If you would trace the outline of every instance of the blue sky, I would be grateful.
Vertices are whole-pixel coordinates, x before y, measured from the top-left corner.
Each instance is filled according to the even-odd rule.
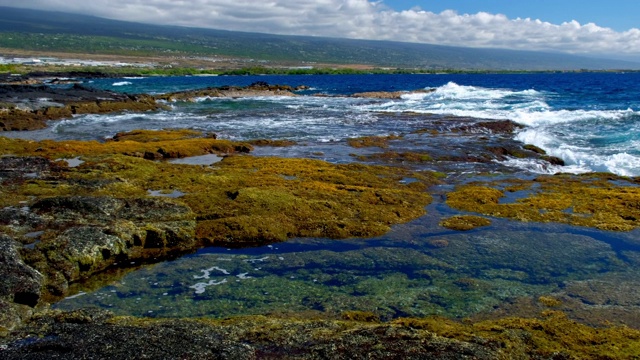
[[[383,0],[386,5],[398,11],[407,10],[417,6],[424,10],[440,13],[445,10],[454,10],[460,13],[474,14],[479,12],[500,13],[506,15],[510,18],[533,18],[557,24],[575,20],[583,24],[591,22],[603,27],[608,27],[618,31],[623,31],[640,27],[640,0],[430,0]]]
[[[266,33],[412,42],[465,47],[533,50],[625,59],[640,61],[640,0],[357,0],[151,0],[0,0],[0,6],[12,6],[79,13],[121,20],[147,23]]]

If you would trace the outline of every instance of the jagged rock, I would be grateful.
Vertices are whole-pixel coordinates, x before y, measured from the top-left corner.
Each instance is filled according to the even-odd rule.
[[[483,121],[468,125],[464,125],[456,127],[451,130],[454,132],[464,132],[477,133],[488,132],[496,134],[511,134],[515,131],[525,127],[510,120],[497,120],[495,121]],[[530,150],[534,149],[527,149]]]
[[[29,177],[38,177],[43,173],[55,169],[59,169],[59,167],[49,160],[41,157],[28,157],[6,156],[2,156],[0,159],[0,181],[10,179]]]
[[[24,263],[17,249],[22,246],[8,236],[0,234],[0,277],[2,280],[0,283],[0,299],[7,301],[29,306],[33,307],[37,304],[40,298],[43,281],[43,276],[38,272]]]
[[[0,85],[0,102],[5,105],[0,113],[0,131],[34,130],[46,127],[46,121],[72,117],[73,114],[100,113],[108,113],[128,110],[135,111],[155,110],[161,107],[151,95],[129,95],[84,87],[75,83],[71,88],[65,89],[55,88],[43,85],[34,86],[28,85]]]
[[[103,197],[60,196],[42,199],[35,202],[31,208],[36,214],[46,220],[49,231],[45,237],[31,249],[23,250],[26,260],[46,275],[47,288],[54,295],[65,295],[69,283],[83,279],[100,272],[119,262],[170,257],[196,248],[195,231],[195,217],[188,207],[164,198],[148,198],[126,199]]]
[[[553,156],[543,156],[540,158],[548,162],[553,165],[565,166],[565,162],[563,159]]]

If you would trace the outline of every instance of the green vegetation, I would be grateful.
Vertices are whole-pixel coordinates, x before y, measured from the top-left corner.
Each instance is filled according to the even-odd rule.
[[[476,49],[411,43],[276,35],[193,28],[149,25],[88,17],[79,15],[10,8],[4,7],[0,13],[0,47],[44,52],[51,51],[76,53],[179,57],[184,56],[222,56],[245,59],[249,61],[280,62],[288,64],[356,64],[395,69],[400,68],[439,71],[446,69],[477,70],[551,70],[606,69],[638,69],[638,65],[631,62],[592,59],[568,55],[495,49]]]
[[[20,49],[34,51],[51,52],[55,51],[73,53],[100,54],[139,56],[201,54],[211,54],[212,50],[204,46],[152,38],[130,38],[68,34],[24,33],[11,32],[0,35],[0,47],[14,49]]]

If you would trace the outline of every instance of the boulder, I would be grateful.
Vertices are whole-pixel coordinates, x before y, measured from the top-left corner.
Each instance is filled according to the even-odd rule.
[[[8,236],[0,234],[0,277],[2,280],[0,283],[0,299],[9,302],[25,305],[32,307],[36,306],[41,296],[41,291],[43,283],[43,277],[40,273],[24,263],[18,251],[21,245]]]

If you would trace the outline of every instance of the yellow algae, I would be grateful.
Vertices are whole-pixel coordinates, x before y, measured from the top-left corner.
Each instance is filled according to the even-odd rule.
[[[200,138],[190,139],[148,141],[148,135],[136,132],[137,136],[144,136],[143,142],[129,140],[108,142],[103,144],[95,142],[28,142],[20,140],[3,140],[4,149],[12,148],[14,153],[28,154],[32,151],[37,154],[58,157],[67,150],[83,157],[84,163],[74,168],[64,168],[51,180],[29,180],[12,185],[12,190],[20,200],[66,195],[126,197],[148,196],[147,190],[179,191],[185,194],[175,200],[188,206],[197,216],[196,235],[206,242],[265,242],[282,241],[288,238],[305,236],[339,238],[380,235],[389,230],[390,226],[417,218],[425,213],[424,207],[432,200],[425,191],[428,186],[437,183],[436,177],[427,171],[417,173],[398,168],[353,164],[337,165],[318,160],[259,157],[244,155],[231,155],[212,166],[201,166],[174,164],[127,155],[133,152],[152,151],[159,147],[185,155],[224,149],[233,152],[240,144],[234,142]],[[408,177],[416,180],[406,185],[402,180]]]
[[[280,140],[260,139],[256,139],[254,140],[250,140],[246,142],[248,143],[255,146],[260,146],[281,147],[287,147],[296,145],[297,143],[296,141],[288,140]]]
[[[351,138],[346,141],[352,147],[357,148],[370,147],[374,147],[387,148],[389,140],[397,140],[402,138],[402,136],[392,135],[387,136],[368,136],[356,138]]]
[[[561,301],[553,297],[549,296],[541,296],[538,298],[538,302],[548,307],[557,307],[563,304]]]
[[[496,187],[503,185],[498,183],[481,185],[477,184],[460,186],[454,192],[447,194],[447,204],[454,208],[492,216],[509,218],[525,221],[558,222],[615,231],[628,231],[640,226],[640,188],[629,182],[627,186],[610,182],[610,174],[590,174],[585,176],[571,176],[563,175],[539,177],[533,181],[525,182],[519,181],[516,185],[505,182],[507,191],[526,191],[525,195],[512,202],[499,203],[506,193]],[[619,179],[621,183],[625,180]]]
[[[101,143],[94,141],[55,141],[47,140],[36,142],[36,141],[0,138],[0,153],[18,155],[31,155],[47,157],[52,159],[61,158],[69,158],[88,155],[124,154],[140,157],[144,157],[146,153],[158,153],[160,158],[175,158],[202,155],[214,153],[248,152],[252,147],[248,144],[210,138],[183,138],[195,134],[187,130],[165,130],[161,131],[132,132],[130,141],[127,135],[123,134],[120,140]]]
[[[442,220],[439,225],[445,227],[449,229],[463,231],[471,230],[480,227],[487,226],[491,224],[491,220],[481,217],[477,216],[465,215],[460,216],[455,216]]]
[[[507,318],[470,323],[460,323],[450,319],[437,317],[418,319],[399,319],[391,323],[401,326],[426,330],[443,337],[465,341],[489,341],[499,344],[506,357],[527,355],[536,358],[540,357],[547,358],[551,356],[564,356],[561,358],[590,359],[633,359],[638,357],[640,353],[640,330],[633,329],[626,327],[608,327],[598,328],[585,325],[569,319],[564,313],[556,311],[545,311],[540,318]]]
[[[346,311],[341,314],[341,318],[344,320],[359,322],[363,322],[376,323],[380,322],[379,316],[371,312],[359,311]]]
[[[155,130],[133,130],[133,131],[117,133],[110,141],[125,141],[148,142],[152,142],[189,139],[194,138],[203,137],[203,133],[200,131],[188,129],[169,129],[161,131]]]
[[[434,160],[430,155],[426,153],[414,152],[404,152],[386,151],[386,152],[368,155],[357,156],[357,158],[363,161],[371,159],[380,160],[390,161],[395,162],[407,162],[414,163],[429,162]]]

